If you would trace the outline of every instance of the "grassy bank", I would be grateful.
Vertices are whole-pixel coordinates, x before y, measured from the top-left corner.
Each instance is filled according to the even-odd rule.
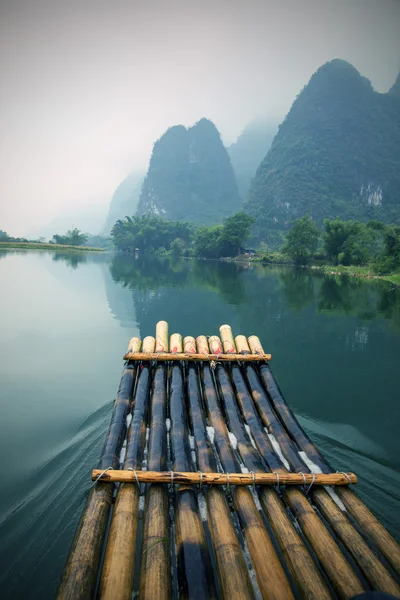
[[[104,252],[103,248],[92,247],[78,246],[44,243],[30,242],[0,242],[0,248],[9,249],[28,249],[51,250],[62,250],[86,252]]]
[[[380,275],[376,273],[371,265],[367,266],[346,266],[340,265],[336,266],[329,264],[324,264],[321,259],[313,259],[304,267],[321,271],[327,275],[358,277],[370,279],[378,279],[388,281],[397,286],[400,286],[400,274],[396,273],[385,275]],[[271,252],[265,255],[257,255],[252,257],[240,255],[235,259],[235,262],[255,262],[260,263],[266,266],[269,265],[296,266],[288,256],[277,252]]]

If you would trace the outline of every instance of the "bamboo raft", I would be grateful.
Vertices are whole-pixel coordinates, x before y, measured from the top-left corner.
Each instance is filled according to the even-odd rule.
[[[92,473],[93,484],[73,542],[58,591],[58,599],[122,599],[215,598],[309,599],[350,598],[364,591],[379,590],[400,598],[400,546],[351,489],[357,478],[354,473],[334,472],[299,424],[282,395],[269,366],[271,355],[265,353],[258,337],[238,335],[234,340],[230,326],[221,325],[219,337],[168,335],[168,324],[162,321],[156,325],[156,337],[133,338],[124,357],[126,361],[100,461]]]

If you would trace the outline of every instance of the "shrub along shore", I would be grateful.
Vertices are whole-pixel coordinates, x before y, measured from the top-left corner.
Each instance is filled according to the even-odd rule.
[[[8,241],[4,242],[0,242],[0,248],[9,249],[27,249],[50,250],[63,250],[85,252],[103,252],[104,248],[82,246],[78,246],[63,244],[48,243],[32,242],[19,242]]]

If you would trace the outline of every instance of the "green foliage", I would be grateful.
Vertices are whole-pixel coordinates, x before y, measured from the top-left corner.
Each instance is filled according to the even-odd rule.
[[[180,238],[176,238],[171,242],[170,247],[170,249],[172,256],[176,257],[185,255],[187,249],[187,245],[184,240]]]
[[[0,231],[0,241],[7,241],[9,238],[8,234],[5,231],[1,230]]]
[[[109,237],[104,236],[100,235],[94,235],[88,234],[87,239],[85,243],[85,246],[102,248],[105,249],[111,249],[113,244],[111,238]]]
[[[226,150],[221,140],[220,135],[213,123],[206,119],[202,119],[188,130],[182,125],[172,127],[155,143],[148,171],[142,187],[137,213],[139,215],[149,214],[171,220],[183,220],[199,225],[209,225],[221,222],[240,208],[241,203],[233,170]]]
[[[248,237],[253,219],[243,212],[239,212],[226,220],[222,226],[206,227],[199,228],[196,233],[194,252],[195,256],[209,258],[230,257],[234,257],[238,255],[241,247]]]
[[[163,248],[166,250],[172,250],[171,244],[178,239],[186,245],[190,243],[193,233],[193,227],[190,223],[169,221],[156,216],[145,215],[140,217],[127,217],[123,220],[118,220],[112,229],[111,234],[115,247],[119,250],[129,252],[134,252],[137,247],[141,251],[150,251],[154,250],[159,251]]]
[[[381,252],[383,245],[383,238],[385,226],[377,221],[372,221],[365,224],[355,221],[342,221],[338,219],[333,220],[325,219],[324,224],[325,231],[324,238],[324,245],[327,256],[336,264],[351,265],[366,265],[372,260]]]
[[[386,274],[400,272],[400,226],[395,225],[387,227],[384,231],[384,249],[380,256],[377,259],[375,266],[375,270],[380,274]]]
[[[317,248],[320,235],[320,231],[308,214],[303,217],[297,219],[293,226],[287,235],[286,242],[282,249],[282,253],[290,256],[296,264],[306,264],[315,252]]]
[[[72,230],[68,230],[66,234],[63,235],[55,234],[53,236],[54,243],[64,245],[82,246],[87,242],[88,236],[80,231],[79,229],[75,228]]]
[[[323,218],[366,221],[376,219],[388,223],[400,223],[400,95],[395,93],[382,94],[374,91],[369,81],[360,75],[354,67],[342,60],[334,60],[322,66],[313,76],[294,102],[288,115],[281,125],[268,153],[260,165],[252,182],[245,210],[256,219],[254,230],[255,241],[265,240],[273,248],[279,248],[275,233],[288,231],[295,219],[309,213],[318,225],[322,225]]]

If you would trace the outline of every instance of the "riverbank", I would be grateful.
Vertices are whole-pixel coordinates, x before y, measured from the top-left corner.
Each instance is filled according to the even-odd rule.
[[[67,245],[47,243],[31,242],[0,242],[0,249],[26,249],[49,250],[63,250],[85,252],[105,252],[104,248]]]
[[[381,275],[373,271],[372,266],[350,266],[325,264],[321,264],[321,261],[313,261],[299,268],[305,268],[322,271],[326,275],[357,277],[369,279],[376,279],[388,281],[396,286],[400,286],[400,273],[396,273]],[[300,266],[292,263],[289,257],[278,253],[272,253],[267,257],[254,256],[254,257],[241,255],[233,259],[218,259],[221,260],[232,260],[235,262],[251,262],[261,264],[266,266],[270,265],[274,265],[296,267]]]
[[[309,268],[318,269],[328,275],[333,275],[342,276],[344,275],[352,277],[358,277],[370,279],[378,279],[388,281],[399,287],[400,285],[400,274],[379,275],[372,271],[370,267],[366,266],[365,267],[357,266],[345,266],[341,265],[337,266],[329,265],[324,265],[320,266],[312,266]]]

